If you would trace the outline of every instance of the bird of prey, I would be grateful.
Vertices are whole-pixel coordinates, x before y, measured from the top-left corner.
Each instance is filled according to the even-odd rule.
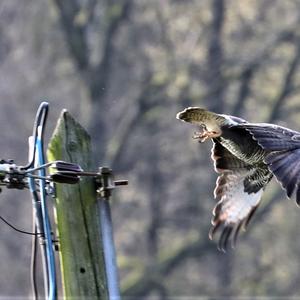
[[[300,205],[300,133],[277,125],[265,123],[250,123],[238,117],[214,113],[198,107],[189,107],[178,113],[176,118],[185,122],[191,123],[199,126],[201,130],[192,137],[203,143],[206,139],[213,139],[212,156],[214,163],[215,171],[219,174],[214,192],[214,196],[218,201],[213,211],[212,226],[209,234],[210,240],[220,228],[222,229],[219,240],[218,249],[225,251],[229,240],[234,248],[240,228],[246,228],[250,220],[259,206],[263,191],[274,175],[290,198],[295,190],[297,204]]]

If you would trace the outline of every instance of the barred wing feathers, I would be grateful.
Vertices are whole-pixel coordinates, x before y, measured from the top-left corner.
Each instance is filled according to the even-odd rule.
[[[295,191],[296,193],[296,201],[299,206],[300,204],[300,133],[280,126],[269,124],[247,124],[243,125],[238,125],[248,130],[261,147],[269,153],[266,155],[265,162],[268,166],[270,170],[275,176],[285,190],[289,199]]]
[[[217,180],[216,187],[214,191],[214,195],[218,202],[213,211],[212,227],[209,235],[211,240],[220,227],[222,230],[219,240],[218,249],[225,251],[229,240],[230,240],[233,247],[240,229],[247,226],[248,223],[259,205],[265,183],[260,175],[265,175],[266,170],[258,169],[245,163],[234,156],[216,140],[214,140],[214,145],[212,149],[212,158],[214,162],[216,172],[220,174]]]
[[[242,128],[243,128],[250,132],[250,133],[262,148],[269,151],[283,151],[295,149],[300,147],[300,133],[284,127],[272,124],[264,123],[250,123],[246,124],[241,124],[236,126]]]

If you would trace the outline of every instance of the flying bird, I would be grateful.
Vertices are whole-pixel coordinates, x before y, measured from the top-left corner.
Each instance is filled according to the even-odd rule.
[[[176,118],[185,122],[191,123],[200,126],[200,131],[194,133],[193,138],[201,142],[212,138],[213,144],[211,157],[214,163],[215,171],[219,174],[214,192],[214,196],[218,202],[213,210],[212,226],[209,233],[210,240],[214,237],[217,231],[221,230],[218,246],[219,250],[226,251],[228,240],[234,248],[240,228],[246,229],[260,203],[262,194],[266,186],[274,176],[284,189],[289,199],[295,191],[297,204],[300,205],[300,133],[277,125],[265,123],[250,123],[238,117],[214,113],[198,107],[189,107],[178,113]]]

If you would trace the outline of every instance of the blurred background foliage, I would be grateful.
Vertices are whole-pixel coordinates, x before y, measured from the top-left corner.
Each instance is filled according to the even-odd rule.
[[[89,131],[94,141],[95,165],[110,165],[118,177],[129,179],[130,185],[117,192],[112,208],[123,295],[135,299],[188,299],[192,297],[204,299],[279,296],[285,299],[300,295],[300,233],[298,226],[300,211],[293,201],[287,201],[277,182],[272,182],[265,192],[263,202],[248,231],[240,237],[237,249],[224,254],[219,252],[214,241],[210,241],[207,236],[214,202],[212,193],[216,177],[210,159],[210,142],[199,145],[191,137],[195,129],[176,120],[174,115],[187,106],[202,106],[220,113],[234,114],[254,122],[272,122],[299,130],[300,56],[300,2],[296,0],[263,0],[259,1],[213,0],[46,0],[34,1],[1,0],[0,5],[0,91],[1,158],[16,158],[18,164],[27,160],[27,137],[30,133],[36,108],[42,99],[49,100],[51,110],[47,133],[49,139],[62,108],[67,108]],[[0,289],[2,297],[30,295],[29,274],[30,238],[14,232],[1,223],[1,264]],[[1,196],[0,213],[18,227],[31,229],[31,202],[26,192],[4,191]]]

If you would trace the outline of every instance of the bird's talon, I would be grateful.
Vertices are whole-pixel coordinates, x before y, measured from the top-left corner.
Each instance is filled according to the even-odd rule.
[[[194,132],[193,136],[191,137],[194,139],[198,139],[202,138],[203,133],[199,132]]]
[[[202,143],[207,139],[206,132],[194,132],[194,134],[192,138],[195,139],[197,139],[199,143]]]
[[[208,131],[204,129],[204,131],[202,132],[194,132],[193,139],[197,139],[200,143],[202,143],[209,138],[219,137],[217,136],[221,135],[217,132],[215,131]]]

